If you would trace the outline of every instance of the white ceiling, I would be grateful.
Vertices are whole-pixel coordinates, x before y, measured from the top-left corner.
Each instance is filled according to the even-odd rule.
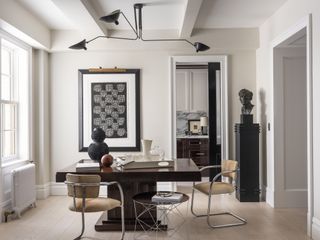
[[[153,30],[162,29],[178,29],[181,25],[183,20],[184,8],[186,1],[184,0],[158,1],[160,0],[127,0],[123,1],[115,0],[100,0],[96,1],[92,1],[93,6],[96,11],[100,9],[102,16],[106,15],[111,12],[115,10],[120,9],[124,13],[131,23],[134,23],[134,10],[133,5],[136,3],[142,3],[147,5],[142,8],[143,24],[143,29]],[[130,27],[124,20],[120,21],[118,27],[114,24],[107,24],[107,28],[112,29],[129,29]]]
[[[262,24],[283,4],[288,0],[204,0],[204,1],[201,7],[199,16],[195,25],[196,28],[251,28],[258,27]]]
[[[114,10],[119,9],[124,13],[132,24],[134,24],[133,9],[134,3],[144,3],[147,5],[143,7],[143,29],[152,30],[179,30],[180,36],[187,35],[191,35],[192,29],[197,28],[253,28],[258,27],[272,15],[286,0],[15,0],[18,2],[45,24],[49,29],[58,30],[71,30],[86,31],[85,27],[92,29],[97,32],[106,34],[109,29],[130,29],[130,27],[121,16],[119,20],[120,24],[117,26],[99,21],[99,17],[106,15]]]
[[[63,30],[70,29],[75,29],[75,26],[70,19],[68,19],[62,11],[54,4],[52,0],[16,0],[29,11],[32,13],[40,20],[50,29],[59,29]]]

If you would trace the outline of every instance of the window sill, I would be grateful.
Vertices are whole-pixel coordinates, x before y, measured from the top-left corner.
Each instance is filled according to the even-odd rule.
[[[2,162],[1,168],[4,168],[9,167],[13,165],[20,164],[18,163],[30,162],[30,160],[24,159],[17,159],[15,160],[10,161],[3,163]]]

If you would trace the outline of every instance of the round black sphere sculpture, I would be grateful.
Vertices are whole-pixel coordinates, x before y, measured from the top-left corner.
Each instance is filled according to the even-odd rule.
[[[104,140],[106,137],[106,135],[102,128],[95,128],[92,133],[91,136],[91,137],[94,142],[89,145],[88,150],[88,154],[90,158],[96,161],[100,162],[102,156],[109,153],[109,149],[108,145],[104,142]]]
[[[95,143],[91,143],[88,148],[88,154],[90,158],[96,161],[99,161],[99,163],[101,159],[104,155],[109,153],[109,149],[107,144],[103,142],[104,143],[99,143],[93,142]]]
[[[103,129],[101,128],[94,128],[93,133],[92,131],[91,137],[94,142],[103,142],[105,140],[106,136],[106,135]]]

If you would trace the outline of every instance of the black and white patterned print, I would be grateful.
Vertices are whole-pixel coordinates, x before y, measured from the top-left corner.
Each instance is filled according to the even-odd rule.
[[[91,83],[92,109],[92,130],[97,127],[101,128],[105,131],[107,138],[127,138],[127,84],[124,82],[109,82],[107,83]]]

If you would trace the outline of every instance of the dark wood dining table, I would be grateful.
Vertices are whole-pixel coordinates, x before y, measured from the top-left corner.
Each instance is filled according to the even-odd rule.
[[[76,163],[66,168],[56,172],[56,182],[65,182],[67,173],[82,174],[97,174],[101,176],[101,181],[105,182],[116,181],[120,183],[124,192],[125,220],[126,230],[134,230],[135,216],[132,198],[135,195],[142,192],[157,191],[157,182],[186,182],[201,181],[201,174],[198,168],[192,159],[183,158],[171,160],[174,162],[170,167],[152,168],[126,169],[115,167],[108,167],[110,168],[102,167],[99,171],[91,172],[76,172]],[[121,231],[121,226],[120,209],[114,209],[102,214],[95,226],[95,231]],[[120,199],[120,195],[116,186],[108,186],[108,197],[118,199]]]

